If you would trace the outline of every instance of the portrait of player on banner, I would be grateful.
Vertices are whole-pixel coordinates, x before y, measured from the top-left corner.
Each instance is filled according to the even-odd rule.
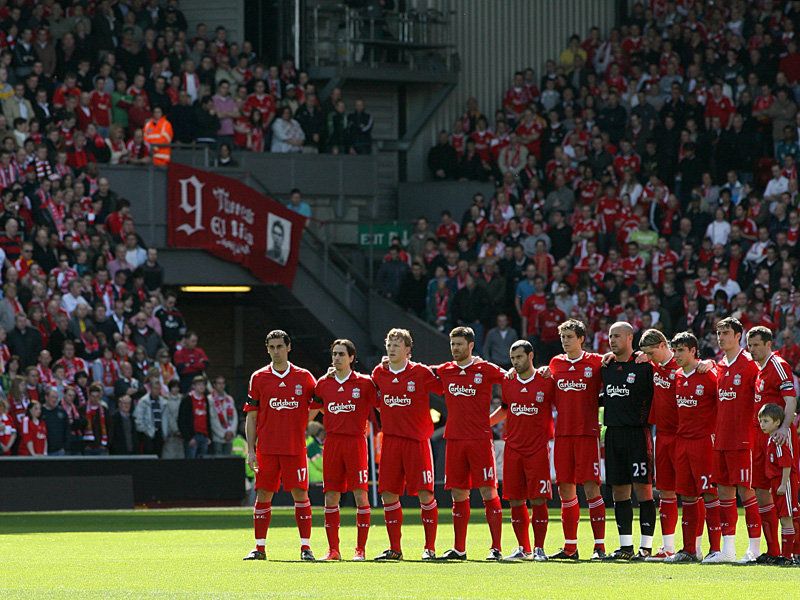
[[[291,222],[274,214],[270,213],[268,216],[267,231],[267,239],[266,243],[267,251],[266,255],[270,259],[282,265],[286,265],[289,255],[291,244]]]

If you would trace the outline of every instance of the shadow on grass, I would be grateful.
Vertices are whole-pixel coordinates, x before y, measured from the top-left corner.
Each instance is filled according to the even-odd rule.
[[[95,511],[33,514],[0,513],[0,535],[78,532],[116,532],[184,530],[227,530],[252,528],[252,516],[249,509],[220,511],[208,510],[151,510],[144,509],[132,511]],[[274,509],[269,528],[296,527],[293,509]],[[405,509],[404,521],[408,525],[417,525],[421,523],[418,509]],[[355,527],[355,513],[343,509],[341,519],[342,527]],[[323,515],[321,507],[313,507],[314,525],[321,528],[323,524]],[[382,510],[373,508],[372,521],[373,526],[383,526]],[[442,510],[440,514],[440,525],[447,526],[451,521],[450,512]],[[474,515],[471,521],[478,522],[484,520]]]

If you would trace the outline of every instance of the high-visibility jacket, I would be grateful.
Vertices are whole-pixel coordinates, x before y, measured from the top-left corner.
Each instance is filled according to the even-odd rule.
[[[151,145],[151,149],[153,158],[153,164],[159,166],[165,166],[170,162],[171,154],[171,150],[169,146],[173,139],[173,130],[171,125],[167,118],[163,117],[157,121],[151,119],[147,121],[144,127],[144,138],[147,143]]]

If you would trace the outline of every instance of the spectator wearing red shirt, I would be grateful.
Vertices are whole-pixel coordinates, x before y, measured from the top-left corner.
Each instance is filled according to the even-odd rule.
[[[733,103],[730,99],[723,95],[721,82],[717,81],[712,87],[712,92],[707,101],[705,111],[705,117],[706,129],[710,128],[713,117],[719,117],[723,129],[730,129],[736,109]]]
[[[206,391],[206,379],[204,375],[194,375],[191,380],[191,390],[182,400],[179,408],[178,423],[179,429],[183,438],[186,457],[191,459],[204,457],[208,452],[211,433],[209,403]]]
[[[111,123],[111,96],[104,90],[106,78],[98,76],[95,81],[95,88],[90,97],[90,104],[92,121],[96,126],[99,134],[104,138],[108,137]]]
[[[560,335],[557,327],[567,319],[566,314],[556,306],[555,301],[552,295],[548,295],[546,299],[545,308],[537,314],[536,323],[536,331],[538,338],[537,362],[540,364],[548,364],[552,358],[561,352],[561,348]]]
[[[175,352],[174,361],[180,379],[182,392],[186,393],[195,377],[203,373],[207,367],[209,363],[208,357],[202,348],[198,347],[198,337],[196,333],[190,331],[186,333],[186,339],[185,344]]]

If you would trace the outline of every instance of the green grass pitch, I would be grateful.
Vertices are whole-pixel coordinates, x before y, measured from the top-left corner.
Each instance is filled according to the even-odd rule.
[[[407,559],[401,563],[299,563],[298,537],[292,510],[274,509],[267,545],[268,562],[242,562],[242,558],[253,546],[251,509],[125,511],[0,514],[0,599],[18,598],[262,598],[439,598],[510,599],[629,598],[633,599],[668,598],[797,598],[800,594],[800,570],[793,568],[724,565],[596,564],[521,563],[501,564],[483,562],[490,541],[482,510],[473,508],[468,541],[469,562],[428,564],[419,561],[423,538],[418,509],[405,509],[403,548]],[[374,510],[367,555],[371,559],[388,545],[381,510]],[[355,539],[355,515],[351,509],[342,512],[341,545],[345,559],[351,558]],[[449,508],[441,510],[437,550],[442,553],[453,541]],[[320,508],[315,506],[312,546],[318,558],[327,550]],[[546,551],[554,552],[563,541],[558,511],[552,511]],[[579,533],[581,554],[588,559],[591,552],[591,532],[585,509]],[[509,553],[516,545],[506,510],[503,550]],[[612,516],[608,523],[607,549],[616,548],[617,536]],[[740,515],[739,554],[746,548],[746,532]]]

